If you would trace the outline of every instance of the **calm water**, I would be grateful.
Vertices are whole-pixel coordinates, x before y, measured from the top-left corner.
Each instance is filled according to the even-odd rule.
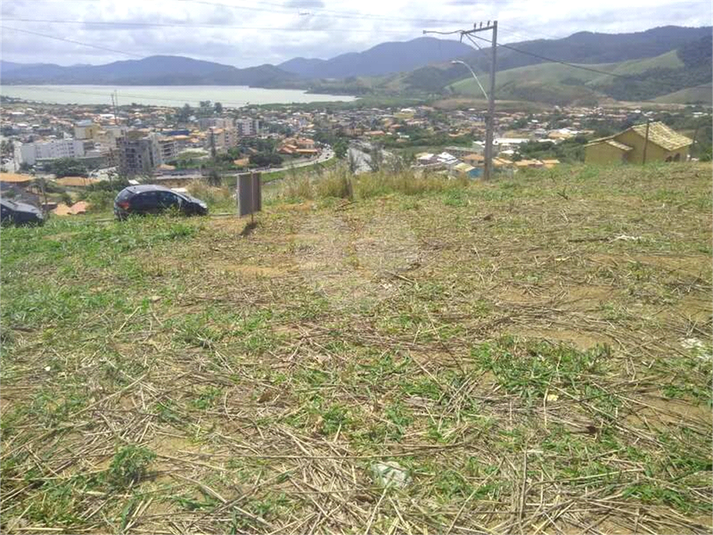
[[[91,85],[13,85],[0,87],[0,94],[5,96],[41,102],[61,104],[111,104],[111,93],[117,90],[119,105],[126,105],[132,103],[163,106],[181,106],[186,103],[197,107],[200,101],[220,102],[226,106],[237,107],[251,104],[295,103],[353,101],[355,97],[338,95],[309,94],[301,90],[251,88],[243,86],[125,86]]]

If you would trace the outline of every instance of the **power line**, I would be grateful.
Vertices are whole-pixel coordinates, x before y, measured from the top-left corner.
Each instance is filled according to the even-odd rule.
[[[564,38],[561,36],[555,36],[555,35],[532,30],[519,29],[515,27],[507,25],[508,26],[501,27],[507,32],[521,37],[526,36],[524,37],[531,40],[532,36],[539,35],[538,39],[544,38],[550,40],[558,40]]]
[[[318,8],[316,9],[304,8],[304,11],[281,4],[270,2],[256,2],[257,5],[231,4],[216,1],[206,0],[174,0],[180,2],[221,7],[232,9],[271,13],[274,14],[278,13],[294,15],[296,13],[301,16],[321,16],[329,18],[341,18],[371,20],[377,20],[393,22],[435,23],[456,24],[460,24],[463,20],[454,20],[430,18],[414,18],[392,17],[355,11],[348,11]],[[64,0],[34,0],[49,3],[55,3],[64,2]],[[99,2],[102,0],[81,0],[87,2]],[[270,7],[257,7],[260,5],[268,6]]]
[[[516,48],[510,45],[500,43],[498,46],[504,48],[545,61],[564,65],[573,68],[622,79],[626,79],[634,81],[644,81],[642,80],[638,80],[634,75],[627,75],[604,71],[579,64],[570,63],[565,61],[551,58]],[[705,87],[711,85],[710,83],[706,83],[695,86],[690,87],[692,88]],[[483,40],[488,40],[474,35],[475,38]]]
[[[340,18],[370,20],[380,20],[394,22],[438,23],[455,24],[461,23],[462,21],[427,18],[408,18],[392,17],[349,11],[344,11],[324,9],[307,10],[304,15],[315,16],[321,16],[333,18]],[[175,0],[180,2],[223,7],[234,9],[275,13],[294,14],[295,10],[288,8],[281,4],[265,2],[259,2],[259,4],[271,6],[277,9],[272,9],[236,4],[229,4],[207,0]]]
[[[609,76],[630,79],[631,77],[627,75],[622,75],[617,73],[609,72],[602,70],[568,62],[547,57],[531,52],[519,49],[507,44],[499,43],[497,46],[511,50],[518,53],[536,58],[545,61],[559,64],[582,70],[604,75]],[[477,36],[472,36],[478,39],[488,41],[487,39]]]
[[[38,36],[83,46],[111,52],[138,58],[142,58],[142,56],[124,51],[106,47],[81,42],[69,39],[50,35],[34,31],[4,26],[0,26],[3,30],[9,30]]]
[[[573,68],[595,73],[616,78],[625,79],[637,82],[650,83],[655,83],[651,80],[641,80],[632,75],[625,75],[606,71],[578,64],[570,63],[565,61],[547,57],[531,52],[525,51],[507,44],[501,43],[497,43],[496,47],[505,48],[521,54],[529,56],[548,62],[559,64]],[[464,30],[444,31],[424,30],[423,34],[453,35],[460,34],[461,38],[466,37],[482,51],[482,48],[477,45],[471,37],[490,43],[492,48],[492,42],[486,38],[483,38],[476,35],[471,35],[473,30]],[[680,90],[689,89],[695,89],[705,87],[713,87],[712,83],[706,83],[688,87],[677,87],[668,81],[668,86],[675,92]],[[642,99],[641,102],[655,102],[651,99]]]
[[[125,21],[99,21],[77,20],[49,19],[5,18],[4,21],[37,23],[60,24],[77,24],[96,25],[146,27],[184,27],[251,30],[262,31],[274,31],[287,32],[291,31],[300,32],[319,32],[358,33],[375,33],[371,30],[345,29],[324,28],[324,29],[311,28],[279,27],[254,27],[217,24],[187,23],[174,22],[170,23],[160,23]],[[379,30],[378,33],[407,34],[414,33],[410,30]],[[116,30],[122,30],[118,26]]]
[[[646,81],[637,79],[635,76],[615,73],[601,70],[579,64],[570,63],[565,61],[546,57],[538,54],[522,50],[507,44],[500,43],[498,46],[506,48],[524,55],[526,55],[549,62],[561,64],[569,67],[604,75],[616,78],[627,79],[634,81]],[[699,85],[681,88],[682,89],[692,89],[702,87],[707,87],[713,85],[710,83],[699,84]],[[482,40],[487,40],[477,36],[473,36]],[[674,87],[669,81],[669,87]]]

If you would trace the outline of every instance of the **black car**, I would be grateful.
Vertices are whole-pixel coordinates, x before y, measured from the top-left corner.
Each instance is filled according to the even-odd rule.
[[[114,214],[119,219],[124,219],[130,215],[149,214],[156,214],[173,209],[185,215],[206,215],[209,211],[206,203],[189,195],[175,192],[163,186],[151,185],[138,185],[124,188],[117,196],[114,203]]]
[[[4,224],[13,224],[17,226],[26,225],[42,225],[44,222],[44,216],[41,210],[32,205],[26,203],[18,202],[7,199],[0,199],[0,221]]]

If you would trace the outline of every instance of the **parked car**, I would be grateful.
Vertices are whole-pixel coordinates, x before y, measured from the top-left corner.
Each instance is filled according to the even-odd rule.
[[[13,201],[8,199],[0,199],[0,221],[4,224],[14,224],[15,226],[30,225],[42,225],[44,222],[44,216],[41,210],[34,206],[26,203]]]
[[[136,185],[124,188],[117,196],[114,203],[114,214],[119,220],[124,219],[130,215],[149,214],[156,214],[173,209],[185,215],[206,215],[209,211],[206,203],[187,194],[179,193],[162,186],[154,185]]]

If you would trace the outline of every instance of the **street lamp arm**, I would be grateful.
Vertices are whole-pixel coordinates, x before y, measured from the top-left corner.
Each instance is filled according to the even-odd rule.
[[[473,70],[466,62],[458,60],[454,60],[450,63],[455,64],[460,64],[465,66],[470,72],[484,95],[487,100],[488,96],[486,92],[474,71]]]

